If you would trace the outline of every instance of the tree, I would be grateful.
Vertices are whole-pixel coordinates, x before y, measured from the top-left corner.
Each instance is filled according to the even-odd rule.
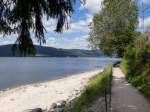
[[[43,25],[43,21],[42,19],[44,16],[48,18],[46,19],[49,20],[51,18],[53,18],[57,20],[56,30],[55,31],[59,33],[60,33],[63,31],[63,27],[67,25],[68,24],[67,21],[68,16],[71,16],[74,10],[73,5],[78,1],[74,0],[0,0],[0,33],[6,34],[17,33],[18,35],[18,37],[13,47],[13,50],[19,50],[19,51],[22,56],[26,56],[28,54],[34,54],[35,49],[31,38],[31,32],[33,32],[37,38],[40,44],[45,43],[44,33],[46,30]]]
[[[110,56],[114,54],[117,54],[118,57],[123,57],[125,50],[126,52],[126,47],[131,44],[132,44],[135,38],[138,34],[136,31],[137,24],[138,22],[137,15],[137,11],[138,9],[136,3],[131,0],[104,0],[102,8],[100,12],[94,16],[91,29],[89,41],[90,42],[90,46],[96,48],[100,48],[104,53],[105,54]]]

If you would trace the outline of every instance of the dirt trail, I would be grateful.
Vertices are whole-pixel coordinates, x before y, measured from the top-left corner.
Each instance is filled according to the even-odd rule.
[[[121,71],[120,68],[114,68],[113,71],[113,78],[112,95],[112,112],[150,112],[150,104],[137,90],[126,81],[125,76]]]

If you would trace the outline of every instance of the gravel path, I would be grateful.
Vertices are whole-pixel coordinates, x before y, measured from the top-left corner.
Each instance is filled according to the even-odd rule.
[[[125,76],[121,71],[120,68],[114,68],[113,73],[113,78],[112,95],[112,112],[150,112],[150,104],[137,90],[126,81]]]

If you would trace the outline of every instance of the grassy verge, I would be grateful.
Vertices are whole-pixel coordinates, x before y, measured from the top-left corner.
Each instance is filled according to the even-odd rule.
[[[128,81],[141,92],[144,96],[148,98],[150,102],[150,73],[149,75],[150,71],[150,66],[145,68],[141,73],[142,74],[138,74],[134,75],[136,74],[130,70],[130,68],[128,66],[128,62],[125,60],[123,60],[120,66],[123,72],[126,74],[127,78]],[[138,69],[137,70],[138,72]]]
[[[109,66],[108,67],[104,69],[105,70],[94,77],[90,79],[92,80],[90,80],[88,86],[83,90],[81,94],[76,100],[73,107],[72,112],[83,112],[84,109],[88,107],[91,103],[97,100],[98,98],[103,97],[104,97],[105,93],[105,89],[107,89],[107,91],[110,91],[111,86],[110,88],[110,86],[112,78],[112,67],[111,65]]]
[[[127,61],[124,59],[123,59],[120,65],[120,67],[123,73],[126,74],[127,74]]]

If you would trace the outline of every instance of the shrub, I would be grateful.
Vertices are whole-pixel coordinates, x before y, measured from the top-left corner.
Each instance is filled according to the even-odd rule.
[[[128,81],[132,83],[135,87],[149,99],[150,99],[150,42],[147,40],[143,38],[141,38],[135,41],[135,46],[129,47],[128,48],[124,58],[121,64],[121,67],[122,71],[126,74]]]

